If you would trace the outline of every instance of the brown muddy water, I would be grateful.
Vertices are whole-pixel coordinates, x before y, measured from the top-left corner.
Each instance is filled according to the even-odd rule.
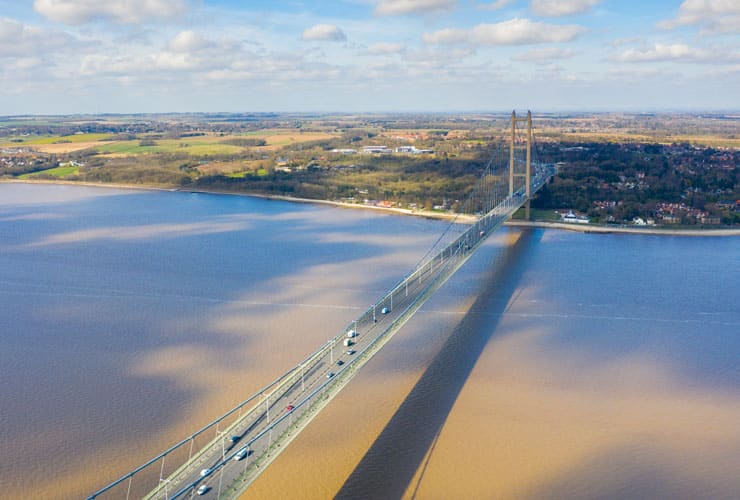
[[[615,498],[634,497],[731,498],[740,496],[740,367],[740,239],[577,234],[546,230],[502,230],[419,312],[249,489],[244,498]],[[244,399],[336,333],[414,266],[445,226],[442,222],[242,197],[133,191],[80,187],[0,184],[0,381],[0,486],[3,498],[81,498],[126,472]]]

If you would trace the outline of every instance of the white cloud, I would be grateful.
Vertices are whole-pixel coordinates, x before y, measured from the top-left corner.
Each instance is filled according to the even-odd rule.
[[[589,10],[601,1],[599,0],[531,0],[531,8],[534,13],[541,16],[557,17],[575,14],[585,12]]]
[[[531,49],[526,52],[513,56],[512,59],[517,61],[538,62],[550,62],[553,60],[560,60],[569,58],[574,55],[574,51],[555,47],[547,47],[545,48],[539,48]]]
[[[482,3],[477,5],[476,8],[480,10],[498,10],[503,8],[512,3],[515,0],[497,0],[490,3]]]
[[[201,35],[190,30],[186,30],[179,33],[168,43],[168,49],[174,52],[195,52],[207,48],[212,47],[214,43],[206,39]]]
[[[432,44],[448,44],[468,42],[471,38],[471,33],[472,32],[460,29],[447,28],[431,33],[424,33],[422,38],[425,43]]]
[[[53,53],[77,47],[77,40],[67,34],[25,25],[13,19],[5,18],[0,18],[0,57],[12,57],[31,56],[35,57],[47,56]]]
[[[128,0],[124,1],[112,0],[35,0],[33,6],[35,11],[51,20],[67,24],[82,24],[97,19],[106,19],[121,24],[137,24],[152,18],[164,19],[177,17],[185,12],[186,5],[184,0]]]
[[[370,45],[367,50],[368,53],[373,55],[394,54],[400,53],[404,51],[406,47],[402,44],[396,43],[375,43],[377,44]]]
[[[659,28],[672,29],[683,26],[692,25],[699,25],[703,27],[702,33],[706,34],[729,33],[740,33],[740,1],[736,0],[686,0],[680,5],[678,16],[674,19],[658,23]]]
[[[557,25],[530,21],[526,19],[514,19],[493,24],[482,24],[475,26],[472,30],[446,29],[423,35],[424,42],[434,44],[469,43],[479,45],[516,45],[565,42],[573,40],[585,31],[584,27],[577,25]]]
[[[324,24],[317,24],[307,29],[303,32],[302,39],[308,41],[346,41],[346,36],[340,28],[334,25]]]
[[[724,61],[735,61],[740,60],[740,55],[736,52],[725,50],[710,50],[693,48],[685,44],[680,43],[668,45],[658,43],[653,47],[645,49],[637,49],[631,48],[612,58],[614,61],[636,63],[670,61],[697,62],[706,63]]]
[[[457,4],[457,0],[379,0],[376,6],[375,13],[378,15],[400,15],[414,13],[427,13],[435,11],[448,10],[454,9]]]
[[[23,35],[24,27],[19,21],[7,18],[0,18],[0,43],[9,43]]]
[[[688,59],[696,58],[699,52],[684,44],[676,44],[670,45],[656,44],[654,47],[642,50],[631,48],[624,51],[614,59],[624,62],[649,62]]]
[[[35,57],[24,57],[15,59],[14,63],[14,67],[19,70],[22,70],[34,68],[41,66],[44,62],[40,59]]]

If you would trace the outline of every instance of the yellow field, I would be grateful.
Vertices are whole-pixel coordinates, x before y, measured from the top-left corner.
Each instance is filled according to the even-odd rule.
[[[55,154],[60,154],[73,152],[89,148],[101,144],[97,142],[83,142],[63,143],[55,144],[55,143],[39,145],[34,146],[35,149],[41,152]]]
[[[320,132],[301,132],[297,130],[273,129],[264,129],[246,134],[248,138],[264,139],[267,144],[263,149],[275,149],[278,147],[295,143],[299,143],[331,139],[339,136],[337,133]],[[242,136],[231,136],[228,138],[238,138]]]
[[[689,135],[678,134],[674,135],[650,134],[626,131],[573,132],[565,132],[560,129],[550,128],[543,131],[548,135],[554,135],[566,140],[577,141],[610,142],[638,142],[664,144],[677,143],[686,143],[697,145],[712,147],[719,147],[740,148],[740,138],[728,137],[724,137],[720,135],[703,135],[699,134]]]

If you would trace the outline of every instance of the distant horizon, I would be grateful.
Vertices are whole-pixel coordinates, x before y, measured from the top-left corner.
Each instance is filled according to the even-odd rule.
[[[131,0],[124,2],[94,2],[79,0],[0,0],[0,114],[7,116],[92,114],[195,113],[221,109],[287,113],[476,113],[483,109],[541,109],[550,112],[700,112],[723,110],[740,102],[740,3],[723,0],[464,0],[338,0],[332,3],[255,0],[246,4],[232,0]]]
[[[222,110],[206,111],[153,111],[78,113],[27,113],[8,115],[0,115],[0,118],[12,119],[23,118],[53,118],[99,116],[135,116],[158,115],[286,115],[309,116],[376,115],[414,115],[418,114],[433,115],[473,115],[478,114],[507,115],[514,111],[519,114],[531,111],[533,116],[540,115],[571,114],[596,115],[601,114],[660,115],[682,114],[695,115],[707,114],[718,115],[732,115],[737,114],[740,119],[740,108],[735,109],[643,109],[639,110],[621,109],[552,109],[548,110],[526,109],[492,110],[424,110],[389,111],[281,111],[226,111]]]

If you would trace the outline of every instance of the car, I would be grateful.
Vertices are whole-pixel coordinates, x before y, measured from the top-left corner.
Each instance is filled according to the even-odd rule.
[[[382,314],[388,314],[390,312],[390,308],[386,307],[383,307],[381,311]]]
[[[210,468],[205,468],[207,469],[202,469],[200,472],[200,476],[202,477],[206,477],[210,475],[212,473],[212,469]]]
[[[241,438],[241,436],[237,435],[232,435],[230,438],[230,442],[233,443],[237,443]]]
[[[335,363],[339,366],[342,366],[344,363],[344,361],[340,359],[341,360],[339,360]]]
[[[246,457],[248,454],[248,450],[247,446],[245,446],[242,448],[234,455],[233,460],[235,461],[239,461]]]
[[[331,378],[335,375],[333,371],[332,373],[331,371],[326,374],[326,378],[330,379]]]
[[[354,349],[350,349],[346,351],[346,354],[351,355],[353,355],[356,351]]]
[[[210,489],[210,487],[205,484],[203,484],[196,490],[197,495],[201,496],[208,492]]]
[[[294,405],[287,405],[286,407],[286,411],[289,412],[293,411],[295,409]]]

